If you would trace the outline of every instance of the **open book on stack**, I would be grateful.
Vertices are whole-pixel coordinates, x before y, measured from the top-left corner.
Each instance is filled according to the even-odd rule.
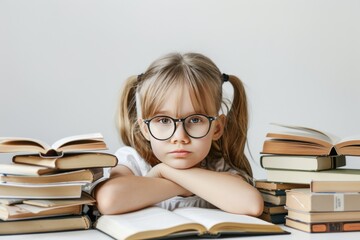
[[[360,156],[360,136],[355,136],[342,139],[326,132],[306,127],[278,124],[273,124],[288,130],[286,131],[269,132],[266,136],[268,138],[264,141],[262,153],[267,154],[297,155],[322,156],[350,155],[355,156]]]
[[[267,174],[267,179],[270,181],[296,183],[310,184],[311,180],[360,180],[360,169],[346,169],[346,156],[350,155],[355,156],[360,156],[360,136],[339,140],[339,138],[325,132],[306,127],[295,126],[279,124],[273,124],[282,129],[275,131],[269,132],[263,144],[262,155],[260,161]]]

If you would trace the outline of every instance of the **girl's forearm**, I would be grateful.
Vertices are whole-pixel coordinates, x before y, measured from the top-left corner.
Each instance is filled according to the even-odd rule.
[[[153,178],[128,175],[130,176],[119,176],[111,178],[95,189],[95,197],[97,201],[97,207],[102,214],[118,214],[137,210],[152,205],[175,196],[187,193],[187,190],[175,183],[166,179],[160,178]]]
[[[198,168],[184,169],[175,169],[168,166],[163,166],[161,173],[163,177],[172,181],[178,184],[223,210],[229,212],[257,216],[261,214],[263,209],[263,200],[258,190],[243,180],[241,177],[232,175],[225,173],[221,173]]]

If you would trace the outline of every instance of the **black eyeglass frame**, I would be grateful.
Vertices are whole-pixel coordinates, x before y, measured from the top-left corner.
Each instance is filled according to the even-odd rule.
[[[192,114],[184,118],[180,118],[176,119],[165,115],[156,116],[152,118],[143,120],[144,123],[146,124],[151,135],[151,136],[157,140],[161,141],[165,141],[171,138],[175,133],[177,128],[177,124],[178,122],[182,122],[185,133],[190,137],[195,139],[199,139],[205,137],[209,132],[213,121],[214,121],[219,117],[215,116],[216,117],[209,116],[202,114]],[[154,118],[165,117],[170,119],[173,120],[174,126],[174,130],[170,137],[162,139],[155,137],[152,132],[150,128],[150,123]],[[185,120],[194,116],[202,116],[208,119],[209,121],[209,126],[207,131],[203,136],[199,137],[194,137],[187,132],[185,125]]]

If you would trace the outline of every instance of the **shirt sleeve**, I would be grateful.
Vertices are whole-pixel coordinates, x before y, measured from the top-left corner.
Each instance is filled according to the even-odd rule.
[[[134,148],[126,146],[118,149],[115,154],[118,159],[118,165],[122,165],[127,167],[132,171],[134,175],[139,176],[144,176],[150,171],[151,167],[137,152]]]

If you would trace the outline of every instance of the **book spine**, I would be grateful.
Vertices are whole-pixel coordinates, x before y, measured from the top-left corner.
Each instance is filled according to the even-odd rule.
[[[340,232],[359,231],[360,229],[360,222],[331,222],[327,223],[312,223],[311,226],[311,232],[317,233],[324,232]]]

